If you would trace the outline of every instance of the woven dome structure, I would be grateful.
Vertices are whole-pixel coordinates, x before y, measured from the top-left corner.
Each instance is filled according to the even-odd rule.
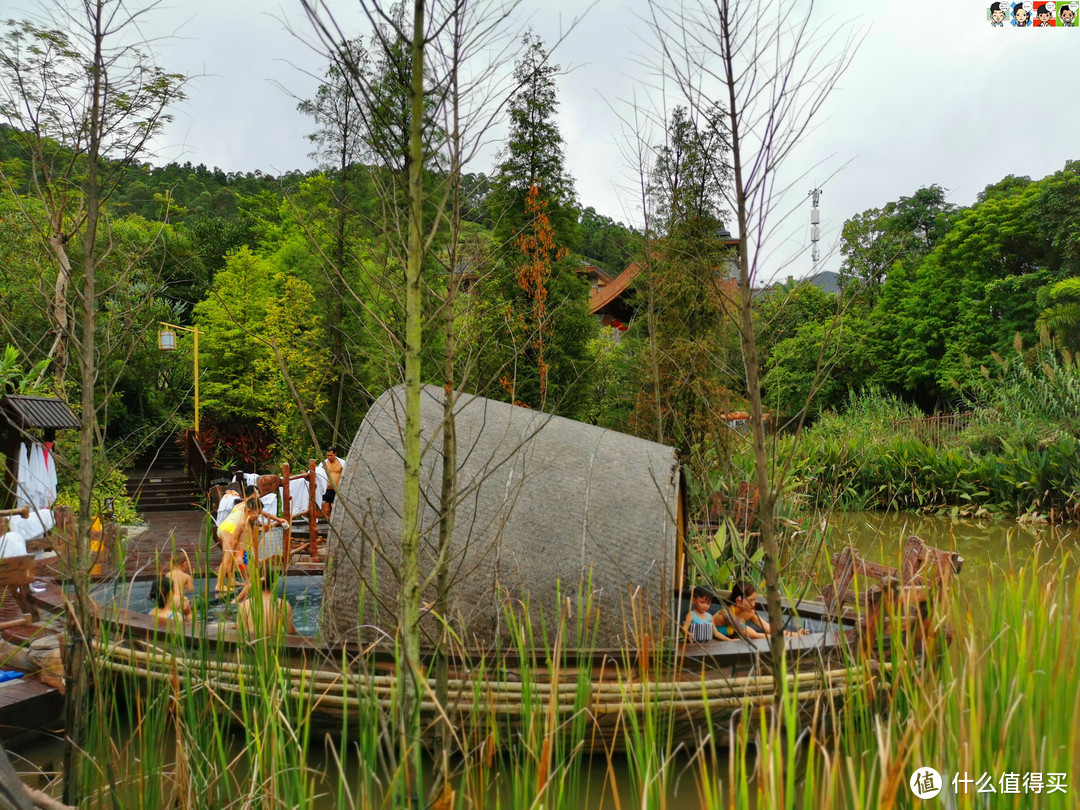
[[[457,506],[449,553],[451,586],[445,618],[466,645],[484,647],[506,640],[512,624],[525,618],[539,644],[544,627],[551,633],[561,611],[577,612],[590,603],[599,648],[628,644],[643,622],[675,629],[667,617],[682,560],[682,497],[678,459],[673,448],[579,422],[480,397],[460,394],[455,403],[457,463]],[[353,442],[334,506],[328,545],[329,559],[324,586],[322,626],[327,640],[336,641],[394,633],[400,586],[398,571],[403,483],[404,388],[389,389],[372,405]],[[443,389],[428,385],[422,392],[421,536],[421,579],[434,578],[437,554],[442,466]],[[428,644],[434,639],[439,624],[429,612],[421,621]],[[436,602],[434,583],[421,594],[425,605]]]

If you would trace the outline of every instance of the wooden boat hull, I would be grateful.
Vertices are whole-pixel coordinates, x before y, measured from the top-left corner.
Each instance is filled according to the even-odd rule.
[[[474,746],[555,727],[587,751],[625,750],[645,723],[665,729],[664,740],[693,745],[710,738],[723,746],[736,723],[771,705],[780,677],[808,723],[831,718],[853,692],[875,688],[880,672],[874,662],[856,660],[849,649],[849,634],[854,625],[850,618],[828,631],[790,639],[784,675],[773,674],[765,640],[681,644],[648,653],[612,650],[557,652],[523,658],[515,653],[455,655],[449,662],[445,696],[440,700],[433,661],[426,662],[429,677],[422,688],[420,708],[424,725],[434,734],[445,720],[461,746]],[[100,637],[93,643],[102,666],[124,680],[125,686],[145,692],[182,685],[183,692],[206,687],[237,708],[245,695],[273,694],[293,704],[314,730],[335,734],[358,729],[379,715],[392,716],[400,698],[400,669],[391,651],[343,645],[321,645],[300,636],[287,636],[274,644],[243,641],[234,630],[212,626],[169,633],[143,614],[115,609],[103,611]],[[799,612],[821,622],[828,617],[822,604],[803,604]]]

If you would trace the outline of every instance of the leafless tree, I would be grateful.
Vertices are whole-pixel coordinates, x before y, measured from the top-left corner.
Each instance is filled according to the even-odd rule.
[[[57,3],[52,18],[41,24],[29,22],[9,26],[0,55],[0,113],[16,130],[30,161],[31,185],[48,221],[47,241],[58,268],[50,317],[55,337],[50,351],[58,381],[64,382],[71,353],[77,357],[81,398],[78,471],[80,508],[71,571],[74,588],[66,631],[70,652],[66,658],[67,697],[64,801],[72,805],[84,797],[82,760],[88,726],[91,671],[88,644],[94,613],[90,597],[90,535],[96,454],[103,439],[99,421],[102,357],[108,350],[98,335],[100,298],[110,290],[99,285],[99,275],[114,249],[109,220],[103,208],[125,172],[146,153],[151,140],[167,120],[166,107],[180,97],[184,78],[153,65],[138,27],[146,8],[133,9],[123,0],[83,0],[72,9]],[[74,303],[68,288],[78,282]]]
[[[726,110],[733,179],[728,200],[737,225],[740,334],[749,400],[769,617],[772,630],[771,649],[773,661],[782,661],[784,645],[780,608],[779,549],[774,521],[778,482],[768,456],[764,429],[758,352],[753,325],[752,302],[755,287],[766,274],[767,242],[775,232],[786,186],[781,170],[807,134],[854,55],[859,41],[846,27],[816,22],[816,3],[791,4],[776,0],[689,0],[679,3],[650,0],[650,21],[661,43],[665,71],[674,77],[682,94],[695,109],[706,111],[719,102]],[[776,680],[779,700],[781,679]]]

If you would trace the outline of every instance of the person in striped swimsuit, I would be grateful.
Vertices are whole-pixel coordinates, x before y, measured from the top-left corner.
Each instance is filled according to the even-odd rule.
[[[701,586],[696,586],[693,592],[692,599],[692,607],[686,617],[683,627],[685,635],[689,641],[703,643],[715,640],[722,641],[728,641],[733,640],[722,634],[713,622],[713,618],[709,612],[713,596],[709,590]]]

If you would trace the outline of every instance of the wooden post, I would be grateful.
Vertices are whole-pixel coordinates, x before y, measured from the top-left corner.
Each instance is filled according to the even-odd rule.
[[[318,528],[317,524],[319,511],[316,502],[316,494],[317,490],[316,483],[316,463],[315,459],[309,459],[308,481],[309,485],[309,554],[313,559],[317,559],[318,551]]]
[[[288,568],[291,552],[292,507],[290,490],[291,478],[291,469],[289,463],[285,462],[282,466],[282,487],[283,517],[288,521],[283,534],[283,571]]]

